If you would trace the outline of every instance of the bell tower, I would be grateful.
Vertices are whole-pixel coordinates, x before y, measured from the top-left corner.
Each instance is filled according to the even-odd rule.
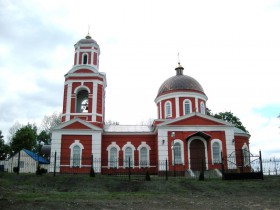
[[[106,74],[99,71],[99,62],[100,50],[99,46],[95,40],[87,33],[87,36],[79,41],[74,45],[75,49],[74,58],[74,64],[72,68],[65,74],[64,93],[63,103],[62,122],[66,122],[75,118],[80,118],[93,124],[100,127],[103,127],[104,117],[104,106],[106,82]]]

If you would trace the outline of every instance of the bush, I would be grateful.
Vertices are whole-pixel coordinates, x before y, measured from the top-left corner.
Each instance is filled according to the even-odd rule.
[[[39,166],[37,166],[36,175],[41,175],[45,173],[47,173],[47,169],[42,168]]]
[[[151,179],[148,169],[146,172],[145,180],[147,181],[151,181]]]
[[[19,172],[19,168],[17,167],[13,167],[13,171],[14,173],[18,173]]]

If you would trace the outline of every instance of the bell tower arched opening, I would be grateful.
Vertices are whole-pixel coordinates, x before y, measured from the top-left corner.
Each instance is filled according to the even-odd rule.
[[[89,94],[87,90],[83,89],[79,91],[78,92],[76,98],[76,112],[79,113],[87,113],[88,111],[88,96]]]

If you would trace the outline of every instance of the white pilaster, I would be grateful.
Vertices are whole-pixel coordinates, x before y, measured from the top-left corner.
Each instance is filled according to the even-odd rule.
[[[195,97],[195,112],[199,112],[198,105],[198,99],[199,98]]]
[[[227,152],[227,156],[231,155],[232,153],[232,157],[231,159],[228,163],[228,168],[231,169],[235,169],[236,167],[236,162],[235,149],[235,145],[233,140],[234,138],[234,129],[232,128],[227,128],[225,131],[226,144]]]
[[[176,113],[176,118],[180,116],[179,113],[180,109],[179,111],[179,99],[177,96],[175,99],[175,103],[176,111],[175,109]]]
[[[94,121],[96,121],[97,105],[97,90],[98,84],[95,82],[93,82],[93,89],[92,104],[92,121],[96,122]]]
[[[69,121],[70,119],[71,103],[71,95],[72,87],[72,83],[68,83],[67,93],[66,108],[66,121]]]
[[[51,152],[50,165],[49,172],[54,172],[54,165],[55,151],[56,153],[56,172],[60,172],[60,166],[61,148],[61,137],[62,137],[61,133],[57,132],[58,131],[53,131],[52,135]]]
[[[166,170],[166,168],[165,161],[168,160],[168,138],[167,131],[162,129],[159,129],[158,132],[158,153],[159,169],[157,170],[162,171]],[[163,145],[163,141],[164,139],[164,143]]]
[[[159,105],[159,111],[160,119],[162,119],[162,102],[160,100]]]
[[[93,133],[92,136],[92,152],[94,164],[93,165],[95,172],[100,173],[101,171],[101,132],[97,132],[99,133]]]
[[[94,61],[93,62],[94,55],[93,57],[94,53],[94,46],[92,46],[91,57],[91,65],[93,65]]]

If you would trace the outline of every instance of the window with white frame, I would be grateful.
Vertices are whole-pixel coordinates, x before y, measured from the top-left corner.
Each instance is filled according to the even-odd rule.
[[[212,145],[212,156],[214,165],[216,163],[221,163],[221,151],[220,144],[218,142],[214,142]]]
[[[109,167],[112,168],[117,168],[118,164],[118,151],[116,147],[112,147],[110,150],[109,155]]]
[[[69,149],[71,150],[70,163],[70,167],[81,167],[82,161],[82,151],[84,148],[82,144],[81,144],[79,140],[75,140],[73,144],[70,145]]]
[[[184,164],[184,148],[183,150],[184,146],[182,145],[184,145],[183,141],[179,139],[176,139],[172,144],[171,150],[172,154],[172,162],[174,166],[174,162],[176,164]]]
[[[205,107],[204,102],[201,102],[200,105],[200,110],[201,114],[205,114]]]
[[[242,149],[244,160],[244,166],[248,166],[250,163],[250,154],[248,148],[246,144],[245,143],[243,147],[242,148]]]
[[[73,157],[72,162],[73,160],[72,165],[74,167],[80,167],[81,150],[81,148],[77,145],[75,145],[73,148]]]
[[[189,100],[185,100],[183,104],[184,104],[184,115],[189,114],[192,112],[191,109],[191,101]]]
[[[107,147],[108,155],[108,168],[118,168],[119,164],[119,155],[120,147],[115,143],[117,142],[113,142]]]
[[[149,167],[150,165],[150,160],[149,153],[151,149],[149,145],[144,141],[143,140],[139,146],[138,145],[137,151],[138,149],[139,159],[139,167],[142,168]]]
[[[140,167],[148,167],[148,149],[146,147],[142,147],[140,150]]]
[[[172,102],[168,101],[165,103],[165,118],[170,118],[172,116],[171,103]]]
[[[133,164],[133,157],[132,152],[133,152],[131,147],[127,147],[125,148],[125,152],[124,157],[125,155],[124,161],[124,165],[125,167],[129,167],[130,165],[130,168]]]
[[[175,164],[182,164],[182,159],[181,148],[181,144],[179,142],[175,142],[177,143],[174,143],[173,147],[174,157]]]
[[[88,56],[85,52],[85,54],[83,54],[83,64],[87,64],[88,62]]]

